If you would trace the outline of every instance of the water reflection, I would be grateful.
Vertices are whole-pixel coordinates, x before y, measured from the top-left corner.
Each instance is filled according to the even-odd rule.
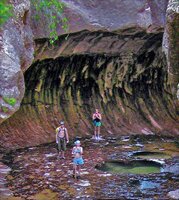
[[[160,173],[162,169],[162,165],[161,165],[158,163],[152,161],[148,161],[142,160],[144,161],[133,161],[127,164],[122,162],[114,161],[107,162],[101,165],[102,166],[97,166],[97,169],[108,172],[120,174],[145,174],[156,173]]]

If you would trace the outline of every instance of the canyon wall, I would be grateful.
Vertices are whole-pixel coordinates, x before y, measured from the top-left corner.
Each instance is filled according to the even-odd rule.
[[[9,20],[0,30],[0,124],[9,117],[19,109],[22,99],[24,95],[25,88],[24,83],[24,77],[23,73],[31,64],[33,60],[34,47],[33,46],[33,35],[32,30],[30,26],[30,1],[26,0],[22,1],[18,0],[10,2],[13,4],[14,18],[9,19]]]
[[[35,48],[33,64],[31,64],[33,57],[31,57],[30,61],[25,67],[21,66],[21,70],[24,74],[25,93],[19,110],[12,116],[0,125],[0,131],[1,137],[0,146],[3,148],[17,148],[55,141],[55,129],[58,125],[59,120],[63,119],[66,123],[71,138],[77,136],[88,136],[93,134],[93,128],[91,116],[95,108],[99,108],[102,113],[103,118],[102,135],[137,134],[179,134],[179,125],[177,121],[178,117],[176,94],[172,88],[176,89],[177,81],[170,81],[168,70],[171,66],[172,55],[177,55],[177,48],[172,46],[176,44],[173,30],[166,28],[171,26],[171,21],[167,20],[167,24],[165,30],[165,36],[163,41],[166,10],[168,1],[149,1],[151,0],[135,1],[105,1],[99,4],[99,0],[91,1],[81,1],[63,0],[67,5],[65,12],[70,21],[68,34],[62,34],[54,46],[49,45],[47,23],[48,25],[48,18],[39,24],[35,20],[31,20],[30,27],[35,39]],[[170,1],[168,7],[168,19],[171,15],[171,5],[176,8],[179,4],[174,4],[174,1]],[[172,9],[173,15],[173,23],[179,23],[175,20],[178,16],[176,9]],[[177,56],[173,64],[177,66]],[[63,33],[59,25],[59,33]]]

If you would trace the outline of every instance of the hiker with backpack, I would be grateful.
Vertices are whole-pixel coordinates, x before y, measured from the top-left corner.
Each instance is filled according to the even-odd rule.
[[[84,161],[82,157],[83,152],[83,148],[80,146],[81,144],[79,140],[75,141],[74,145],[75,143],[75,145],[72,150],[73,162],[73,176],[75,179],[78,178],[76,179],[80,178],[81,165],[85,164],[84,163]]]
[[[63,159],[65,159],[64,153],[66,150],[66,144],[69,143],[69,138],[67,129],[66,129],[63,121],[60,121],[60,125],[56,130],[56,142],[58,145],[59,156]]]

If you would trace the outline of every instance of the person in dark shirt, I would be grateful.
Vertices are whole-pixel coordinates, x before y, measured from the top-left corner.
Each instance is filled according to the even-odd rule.
[[[101,139],[100,138],[100,128],[102,123],[101,122],[102,118],[100,113],[98,109],[97,108],[95,113],[93,113],[92,120],[93,118],[94,130],[94,138],[97,140]]]

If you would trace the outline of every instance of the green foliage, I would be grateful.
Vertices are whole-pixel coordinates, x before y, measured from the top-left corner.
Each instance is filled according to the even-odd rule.
[[[16,103],[17,102],[15,98],[3,97],[3,100],[8,104],[12,106],[14,106]]]
[[[3,106],[1,106],[2,111],[5,113],[7,113],[8,112],[8,108]]]
[[[50,31],[50,36],[49,34],[50,39],[50,43],[53,44],[58,38],[57,27],[60,22],[64,31],[67,32],[68,28],[68,20],[67,18],[62,16],[62,14],[64,10],[65,4],[61,2],[58,1],[60,0],[31,0],[32,4],[33,5],[35,9],[37,14],[34,17],[36,20],[43,21],[44,16],[50,20],[50,22],[48,26]]]
[[[32,5],[36,11],[37,14],[33,17],[37,20],[39,20],[39,22],[44,20],[44,17],[47,17],[50,21],[49,25],[48,25],[50,32],[50,36],[49,34],[50,39],[50,43],[53,44],[58,38],[57,27],[59,23],[62,25],[62,28],[66,33],[68,29],[68,20],[67,18],[62,16],[62,14],[64,10],[65,4],[61,2],[58,0],[31,0]],[[12,10],[12,5],[11,5],[6,1],[8,0],[0,0],[0,28],[12,15],[13,17]]]
[[[9,18],[10,17],[13,15],[12,12],[12,6],[7,3],[7,0],[0,0],[0,28]]]

